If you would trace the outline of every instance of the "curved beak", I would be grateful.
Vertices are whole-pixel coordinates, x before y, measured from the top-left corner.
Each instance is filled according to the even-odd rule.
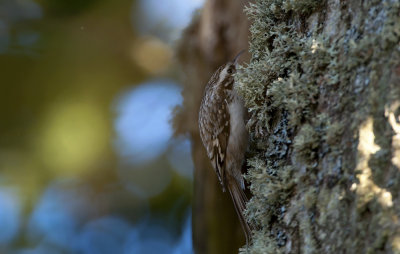
[[[245,50],[241,50],[236,56],[233,60],[234,65],[237,65],[239,58],[241,55],[242,54],[246,51]]]

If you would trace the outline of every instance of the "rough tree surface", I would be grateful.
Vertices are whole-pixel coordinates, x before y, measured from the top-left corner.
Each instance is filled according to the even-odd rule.
[[[240,251],[254,253],[400,253],[400,4],[398,0],[356,0],[352,1],[334,0],[255,0],[244,9],[251,23],[250,49],[251,59],[248,65],[244,64],[236,78],[236,87],[245,100],[250,114],[248,128],[251,135],[251,144],[247,162],[248,166],[247,180],[251,183],[252,198],[247,208],[247,218],[259,225],[252,245]],[[198,253],[236,253],[229,248],[210,251],[214,241],[236,240],[237,231],[209,229],[222,226],[209,220],[214,216],[221,216],[219,209],[230,202],[218,203],[218,197],[209,199],[203,190],[218,193],[216,180],[204,177],[205,172],[213,173],[208,166],[199,140],[196,117],[204,85],[217,66],[239,51],[247,41],[245,19],[241,18],[239,1],[210,0],[201,14],[187,30],[180,46],[178,55],[187,79],[184,92],[185,104],[177,112],[175,126],[179,133],[189,133],[193,141],[196,170],[195,176],[194,235],[195,246]],[[206,232],[214,234],[212,240],[199,237]],[[200,204],[211,202],[206,211],[201,211]],[[208,34],[201,29],[208,26],[212,32]],[[206,227],[199,227],[201,219]]]
[[[400,2],[393,0],[374,1],[306,0],[257,0],[245,10],[252,22],[250,48],[252,60],[237,76],[237,87],[244,98],[251,115],[248,125],[252,138],[251,157],[247,159],[250,166],[247,177],[254,195],[248,206],[247,217],[261,226],[260,230],[255,232],[254,243],[250,248],[250,253],[400,253],[400,59]]]

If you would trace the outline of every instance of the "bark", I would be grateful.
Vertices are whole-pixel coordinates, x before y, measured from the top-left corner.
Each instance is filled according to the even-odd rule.
[[[330,0],[256,0],[245,9],[252,24],[249,50],[251,54],[250,64],[244,66],[236,77],[236,85],[239,92],[244,98],[250,114],[248,128],[251,135],[251,146],[247,161],[249,165],[247,179],[250,183],[253,197],[247,207],[247,218],[260,226],[254,233],[254,241],[247,251],[251,253],[400,253],[400,116],[400,2],[396,0],[358,0],[352,1]],[[210,74],[217,66],[211,59],[223,60],[226,55],[200,53],[193,57],[194,52],[206,52],[207,47],[218,49],[215,45],[201,37],[201,24],[207,24],[206,20],[215,20],[204,14],[209,6],[223,1],[209,1],[202,14],[187,32],[180,49],[183,69],[187,77],[198,77],[184,93],[186,101],[194,100],[194,104],[186,103],[178,116],[193,127],[178,129],[182,132],[189,131],[193,140],[196,169],[196,184],[214,186],[200,177],[208,172],[215,178],[211,169],[204,170],[205,164],[196,127],[197,119],[188,112],[197,112],[202,90]],[[235,12],[226,8],[212,8],[215,17],[227,17]],[[218,38],[227,30],[217,22],[208,23]],[[237,18],[231,31],[244,29],[240,22],[248,22]],[[196,45],[196,50],[182,54],[183,45]],[[227,40],[222,44],[224,49],[234,45],[235,40]],[[221,231],[217,236],[222,238],[234,231]]]
[[[250,65],[245,67],[237,82],[252,115],[248,126],[252,135],[254,156],[248,158],[251,167],[248,175],[254,196],[248,207],[248,217],[262,227],[256,234],[250,253],[400,253],[399,196],[400,185],[399,158],[399,101],[400,97],[399,70],[400,63],[399,44],[400,28],[399,1],[347,1],[331,0],[323,1],[259,0],[246,11],[252,20],[250,50],[253,56]]]

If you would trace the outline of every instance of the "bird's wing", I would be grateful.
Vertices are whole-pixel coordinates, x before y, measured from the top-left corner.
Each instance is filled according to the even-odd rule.
[[[200,134],[208,156],[218,177],[220,183],[225,191],[225,165],[227,144],[229,136],[230,122],[227,102],[224,98],[223,94],[219,94],[219,91],[209,91],[214,93],[211,100],[204,99],[202,103],[204,104],[201,108],[199,118],[200,130]]]

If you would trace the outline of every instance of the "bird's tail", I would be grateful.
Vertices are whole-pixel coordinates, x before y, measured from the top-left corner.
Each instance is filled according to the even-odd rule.
[[[252,228],[250,224],[249,224],[244,216],[244,211],[246,207],[246,204],[248,200],[240,183],[233,177],[227,181],[229,184],[228,189],[234,204],[235,209],[240,221],[243,230],[245,234],[246,240],[246,244],[248,245],[251,239],[251,232]]]

